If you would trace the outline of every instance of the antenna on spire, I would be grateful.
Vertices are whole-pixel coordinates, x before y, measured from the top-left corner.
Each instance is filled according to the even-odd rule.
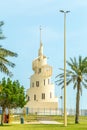
[[[40,56],[44,55],[43,54],[43,47],[41,39],[41,33],[42,29],[40,25],[40,46],[38,54]]]
[[[41,33],[42,29],[40,24],[40,44],[42,44],[41,37]]]

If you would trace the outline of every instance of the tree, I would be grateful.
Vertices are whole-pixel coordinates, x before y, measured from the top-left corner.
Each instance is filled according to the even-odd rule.
[[[78,60],[77,62],[76,58],[72,59],[73,58],[70,58],[70,62],[67,61],[67,64],[70,68],[70,70],[66,70],[66,85],[70,85],[68,84],[73,83],[73,89],[77,89],[76,98],[76,112],[75,119],[75,123],[79,123],[79,108],[80,98],[80,94],[82,94],[82,89],[83,87],[87,89],[87,57],[86,57],[82,59],[82,58],[80,55]],[[56,76],[56,78],[60,78],[55,81],[59,84],[57,85],[62,85],[62,88],[64,88],[64,73],[62,73]],[[62,68],[61,70],[63,70]]]
[[[13,81],[9,78],[6,80],[4,77],[0,83],[0,105],[2,108],[1,125],[2,124],[3,126],[3,116],[6,108],[10,109],[20,107],[22,107],[20,108],[24,107],[24,106],[26,103],[26,99],[24,87],[20,85],[19,81],[18,80],[14,81]]]
[[[9,56],[12,57],[17,57],[17,53],[15,53],[11,51],[4,48],[3,49],[1,45],[0,48],[0,71],[8,75],[8,76],[12,76],[13,75],[12,72],[10,72],[7,66],[9,66],[13,68],[15,65],[15,64],[5,58],[8,58]],[[4,24],[4,22],[2,21],[0,21],[0,40],[1,40],[5,39],[4,34],[3,36],[1,28]]]

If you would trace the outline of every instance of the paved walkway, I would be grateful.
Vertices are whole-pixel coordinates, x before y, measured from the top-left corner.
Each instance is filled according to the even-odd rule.
[[[63,123],[55,121],[51,121],[45,120],[44,121],[40,121],[30,122],[25,122],[24,120],[24,124],[63,124]],[[11,122],[11,124],[22,124],[19,122]]]
[[[62,124],[62,123],[55,121],[38,121],[42,124]]]

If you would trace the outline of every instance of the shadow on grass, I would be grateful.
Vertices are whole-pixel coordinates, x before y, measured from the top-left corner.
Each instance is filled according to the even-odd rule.
[[[4,125],[0,124],[0,128],[1,127],[13,126],[12,124],[2,124]]]

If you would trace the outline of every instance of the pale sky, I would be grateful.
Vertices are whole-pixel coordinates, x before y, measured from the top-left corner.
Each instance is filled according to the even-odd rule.
[[[42,40],[44,48],[44,53],[48,58],[48,64],[52,66],[53,68],[53,76],[52,81],[54,82],[55,81],[55,77],[59,72],[59,68],[63,67],[63,49],[64,41],[63,36],[64,32],[63,28],[64,22],[64,18],[63,14],[58,11],[61,9],[65,10],[70,10],[70,12],[66,17],[66,38],[67,48],[66,46],[67,54],[67,59],[68,61],[70,57],[79,57],[79,55],[83,56],[83,57],[87,56],[87,48],[86,50],[87,44],[87,0],[75,0],[77,1],[69,0],[18,0],[0,0],[0,18],[1,22],[3,20],[5,24],[2,29],[4,34],[7,38],[4,40],[0,41],[0,45],[4,46],[3,47],[18,53],[18,57],[13,59],[9,58],[12,61],[16,64],[15,68],[10,70],[13,72],[14,76],[12,79],[18,79],[20,82],[25,88],[25,89],[29,88],[29,77],[33,74],[32,67],[32,61],[38,56],[38,52],[40,41],[40,33],[39,28],[41,24],[42,28]],[[75,90],[72,89],[72,85],[67,87],[67,106],[70,108],[75,108]],[[81,98],[81,102],[80,107],[83,108],[87,108],[86,97],[87,99],[87,90],[83,89],[83,95]],[[56,94],[58,97],[62,94],[61,93],[60,87],[55,86],[56,88]],[[1,74],[1,80],[5,75]],[[59,103],[61,103],[60,100],[59,98]],[[58,105],[61,107],[61,104]]]

